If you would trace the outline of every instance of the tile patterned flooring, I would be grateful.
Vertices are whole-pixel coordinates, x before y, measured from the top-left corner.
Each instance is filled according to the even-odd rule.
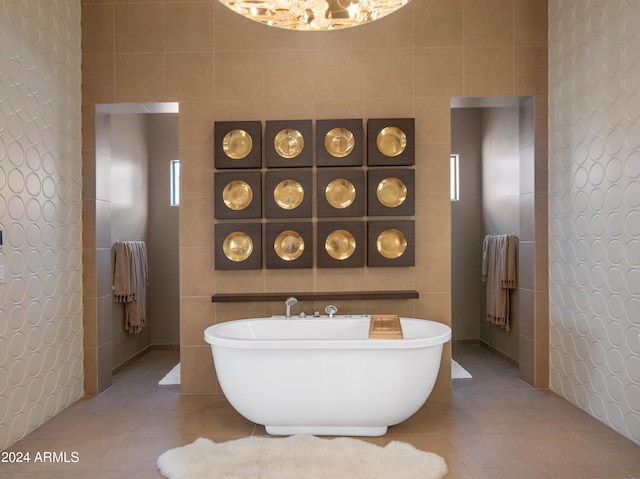
[[[406,422],[390,428],[386,437],[366,439],[382,445],[392,440],[401,440],[444,456],[449,468],[448,479],[605,479],[640,478],[640,447],[550,392],[535,390],[519,379],[515,368],[478,345],[454,346],[454,358],[473,375],[473,379],[454,380],[452,394],[432,395],[425,406]],[[165,450],[189,443],[201,436],[221,441],[265,433],[264,428],[249,422],[236,413],[221,395],[180,395],[179,386],[157,386],[158,381],[178,362],[178,352],[153,351],[113,377],[113,386],[98,396],[80,400],[10,448],[10,450],[34,453],[48,451],[78,452],[79,462],[47,464],[0,464],[0,477],[4,479],[129,479],[162,478],[155,466],[156,458]]]

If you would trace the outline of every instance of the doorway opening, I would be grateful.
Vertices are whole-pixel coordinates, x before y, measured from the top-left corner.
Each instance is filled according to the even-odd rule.
[[[93,314],[85,314],[85,377],[86,394],[97,394],[110,386],[112,375],[152,349],[179,349],[179,292],[178,207],[172,204],[171,180],[174,163],[178,159],[178,103],[96,104],[95,117],[95,157],[88,155],[84,162],[85,210],[83,214],[85,237],[83,262],[86,280],[95,282],[95,288],[86,289],[84,301]],[[136,334],[124,330],[124,304],[113,302],[115,244],[119,241],[144,241],[147,255],[148,276],[145,326]]]
[[[537,155],[535,135],[535,97],[494,97],[490,98],[453,98],[451,102],[451,155],[457,155],[459,186],[456,200],[451,202],[452,246],[452,329],[454,342],[478,342],[520,368],[520,377],[536,387],[547,387],[536,383],[535,343],[537,330],[548,325],[540,311],[536,311],[536,304],[547,291],[541,291],[535,281],[538,264],[536,254],[546,241],[546,216],[536,210],[546,207],[546,171],[541,159],[547,155]],[[515,235],[519,238],[516,288],[509,292],[510,331],[487,320],[487,286],[482,280],[483,241],[486,235]]]

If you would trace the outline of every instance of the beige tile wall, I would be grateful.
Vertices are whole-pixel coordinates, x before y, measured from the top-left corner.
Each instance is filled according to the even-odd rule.
[[[181,354],[184,392],[210,392],[216,389],[209,347],[202,340],[202,329],[215,322],[282,312],[282,304],[214,304],[209,300],[214,292],[258,292],[347,289],[352,290],[418,289],[421,299],[395,302],[353,302],[337,304],[341,312],[394,312],[450,323],[450,216],[448,196],[448,160],[450,145],[450,96],[537,95],[537,103],[546,103],[546,0],[416,0],[389,17],[368,26],[335,32],[299,33],[266,27],[239,17],[215,1],[150,1],[142,3],[102,0],[83,0],[83,102],[88,113],[96,103],[180,101],[180,156],[183,167],[180,210]],[[417,187],[416,226],[418,247],[415,267],[402,269],[321,270],[228,272],[213,270],[213,122],[219,120],[321,119],[338,118],[416,117],[416,167]],[[90,119],[85,119],[83,146],[87,156],[95,155]],[[450,388],[447,360],[436,388]],[[304,304],[307,311],[324,305]],[[546,138],[546,121],[538,124]]]

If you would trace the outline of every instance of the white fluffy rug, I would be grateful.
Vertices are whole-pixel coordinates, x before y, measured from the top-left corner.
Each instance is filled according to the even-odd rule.
[[[188,445],[169,450],[158,458],[157,465],[161,473],[171,479],[339,479],[441,479],[447,472],[447,467],[443,458],[436,454],[415,449],[412,445],[397,441],[390,442],[385,448],[363,441],[349,438],[323,439],[313,436],[296,435],[285,438],[250,437],[217,444],[208,439],[200,438]]]

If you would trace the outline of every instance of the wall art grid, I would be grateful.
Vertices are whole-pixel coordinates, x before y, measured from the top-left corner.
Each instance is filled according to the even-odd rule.
[[[386,267],[414,266],[415,262],[415,229],[413,217],[415,213],[415,119],[368,119],[366,140],[362,119],[266,121],[264,131],[260,121],[214,122],[214,156],[215,268],[219,270],[237,269],[320,268]]]

